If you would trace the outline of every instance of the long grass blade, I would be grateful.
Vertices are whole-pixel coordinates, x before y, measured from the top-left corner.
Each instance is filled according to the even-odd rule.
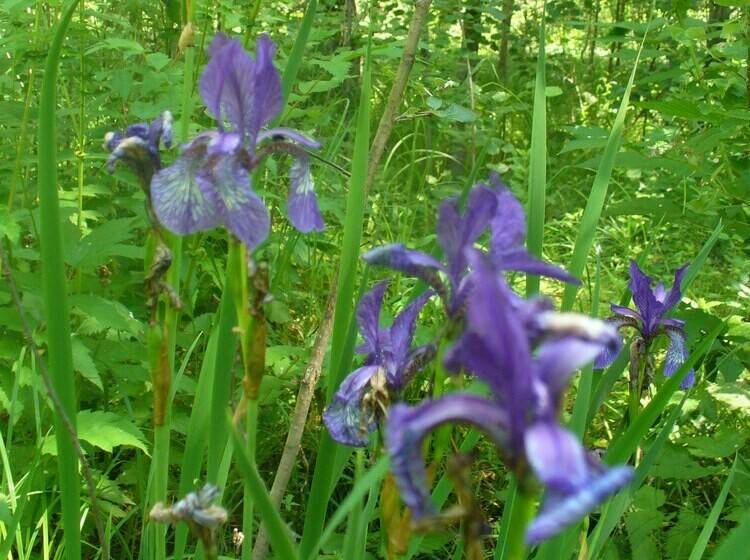
[[[731,469],[716,501],[713,506],[697,540],[694,545],[688,560],[700,560],[703,556],[711,536],[716,526],[733,483],[740,457],[736,456]]]
[[[242,436],[233,426],[231,412],[226,412],[226,425],[231,434],[236,454],[236,464],[255,499],[255,504],[259,514],[265,525],[276,557],[291,560],[299,560],[299,555],[290,538],[290,532],[271,500],[269,493],[252,459],[246,449],[245,440]]]
[[[545,218],[547,153],[546,144],[546,108],[545,43],[545,18],[546,10],[542,11],[542,23],[540,27],[532,123],[529,169],[528,204],[528,229],[527,246],[530,253],[538,257],[542,256],[543,234]],[[526,290],[527,296],[533,295],[539,291],[540,276],[527,273],[526,280]]]
[[[355,283],[364,215],[364,189],[367,172],[370,124],[370,49],[368,45],[364,68],[362,88],[356,124],[350,184],[348,193],[338,280],[338,295],[334,315],[329,376],[327,383],[327,401],[341,382],[342,375],[340,366],[355,305],[354,301]],[[308,557],[321,534],[324,525],[327,505],[330,494],[336,446],[326,431],[322,434],[305,517],[305,524],[300,549],[301,557]]]
[[[336,529],[347,517],[352,512],[355,507],[361,507],[361,502],[367,493],[373,491],[380,483],[387,473],[389,466],[388,457],[384,455],[359,479],[350,492],[332,516],[324,531],[315,545],[307,555],[302,557],[308,560],[313,560],[322,546],[332,537]]]
[[[42,264],[42,276],[48,339],[49,367],[54,387],[74,430],[76,425],[76,396],[65,272],[63,260],[63,247],[57,183],[57,166],[56,109],[57,77],[62,45],[69,24],[79,1],[73,0],[62,14],[48,50],[39,104],[38,123],[38,190],[40,202],[40,240]],[[80,483],[78,475],[78,460],[72,439],[77,435],[68,433],[61,415],[55,412],[55,429],[64,539],[66,557],[71,560],[81,560],[80,522]]]
[[[576,277],[581,277],[591,248],[594,242],[597,227],[607,195],[609,183],[617,154],[621,145],[623,136],[625,119],[629,105],[630,96],[643,47],[648,31],[646,31],[635,59],[629,80],[624,93],[617,113],[585,207],[575,242],[569,272]],[[567,284],[564,292],[562,306],[562,310],[570,310],[573,306],[578,287],[572,284]]]
[[[282,89],[284,104],[286,106],[290,92],[296,80],[298,72],[305,54],[306,45],[316,16],[318,0],[309,0],[298,32],[291,52],[286,64],[282,77]]]

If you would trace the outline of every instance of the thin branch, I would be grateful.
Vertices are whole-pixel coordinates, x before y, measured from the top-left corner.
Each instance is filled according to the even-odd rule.
[[[373,183],[378,166],[393,128],[397,111],[402,99],[414,61],[421,31],[427,18],[428,11],[432,0],[416,0],[415,6],[407,36],[405,42],[401,60],[387,101],[371,146],[365,193]]]
[[[274,506],[278,507],[284,495],[300,449],[302,437],[316,386],[321,375],[322,363],[332,334],[333,314],[336,298],[337,284],[334,278],[325,311],[313,346],[311,358],[299,387],[295,408],[282,454],[270,492],[270,496]],[[253,551],[253,560],[261,560],[265,558],[268,550],[268,539],[265,527],[261,526]]]
[[[96,495],[96,487],[91,469],[77,437],[76,430],[52,384],[51,379],[44,360],[41,355],[33,337],[32,331],[25,315],[20,297],[2,241],[0,241],[0,262],[2,266],[2,271],[7,280],[12,300],[17,310],[22,326],[24,337],[35,358],[38,370],[42,378],[46,390],[55,410],[62,420],[64,426],[73,443],[75,451],[78,456],[87,486],[88,493],[91,503],[91,511],[101,545],[102,555],[102,560],[109,560],[109,546],[106,540],[104,528],[101,517],[101,512]]]

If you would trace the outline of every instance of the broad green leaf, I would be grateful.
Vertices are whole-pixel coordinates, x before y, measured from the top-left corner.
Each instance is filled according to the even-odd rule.
[[[149,453],[144,436],[136,426],[126,418],[112,412],[83,410],[77,414],[78,432],[78,438],[89,444],[111,453],[115,447],[122,446],[136,447],[148,455]],[[54,439],[48,438],[43,445],[43,452],[48,454],[57,455],[57,444]]]

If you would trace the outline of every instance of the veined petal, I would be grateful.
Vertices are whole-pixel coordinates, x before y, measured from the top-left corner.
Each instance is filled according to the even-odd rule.
[[[362,399],[371,379],[381,368],[377,366],[365,366],[354,371],[345,378],[334,395],[331,403],[323,413],[323,419],[332,438],[341,444],[353,446],[366,446],[368,442],[367,435],[375,429],[375,422],[369,422],[365,427],[367,432],[362,434]]]
[[[206,162],[205,141],[196,139],[183,152],[172,165],[159,171],[151,180],[151,200],[154,211],[160,223],[172,232],[181,235],[212,229],[221,224],[221,216],[211,196],[207,196],[204,185],[198,176],[199,171]]]
[[[386,443],[391,462],[391,468],[400,490],[403,501],[411,509],[413,518],[417,520],[435,513],[435,507],[431,500],[422,453],[422,442],[429,433],[439,426],[446,423],[466,423],[474,425],[487,433],[497,446],[504,447],[506,440],[506,414],[494,403],[481,397],[473,395],[453,393],[433,401],[427,401],[415,407],[397,403],[390,408],[386,428]]]
[[[571,275],[563,269],[555,265],[543,261],[534,257],[527,252],[525,248],[522,247],[505,252],[493,251],[492,256],[497,266],[502,270],[508,270],[527,273],[556,279],[573,284],[580,285],[581,281]]]
[[[664,330],[669,337],[670,341],[667,351],[664,369],[664,376],[671,377],[684,363],[688,357],[687,343],[685,333],[682,328],[670,327],[666,327]],[[692,368],[684,378],[681,384],[681,388],[685,389],[693,386],[695,381],[695,372]]]
[[[594,362],[594,369],[603,369],[609,366],[615,361],[622,349],[622,339],[618,337],[618,344],[605,346],[600,354],[596,358]],[[618,331],[626,327],[639,328],[636,320],[627,316],[614,316],[606,319],[606,322],[613,326]]]
[[[319,149],[322,145],[313,139],[291,128],[279,127],[275,128],[269,129],[260,132],[257,137],[257,144],[267,139],[275,139],[278,137],[294,142],[310,149]]]
[[[251,251],[266,239],[270,230],[270,216],[264,203],[251,188],[249,174],[240,161],[239,157],[232,155],[210,157],[210,165],[201,169],[198,175],[207,183],[204,192],[211,192],[214,204],[226,227]]]
[[[356,317],[359,330],[364,339],[364,343],[358,353],[377,354],[381,352],[379,319],[385,292],[388,282],[383,280],[375,285],[372,289],[364,294],[359,301],[356,312]]]
[[[554,536],[592,511],[610,496],[624,487],[629,483],[633,475],[633,468],[626,466],[620,466],[596,472],[592,472],[585,483],[571,492],[558,492],[551,489],[540,512],[528,526],[526,532],[526,542],[531,545],[537,544]]]
[[[290,169],[290,186],[288,202],[288,217],[293,226],[304,234],[313,231],[323,231],[325,227],[314,189],[314,181],[310,169],[309,157],[305,154],[296,157]]]
[[[445,290],[437,274],[438,271],[446,272],[445,267],[436,259],[430,255],[419,251],[408,249],[401,243],[393,243],[374,248],[364,254],[362,258],[370,265],[386,267],[423,280],[439,292]]]

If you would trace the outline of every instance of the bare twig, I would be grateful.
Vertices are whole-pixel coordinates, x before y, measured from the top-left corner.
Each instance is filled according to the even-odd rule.
[[[337,283],[334,278],[323,318],[319,327],[312,351],[311,358],[299,387],[294,413],[282,454],[270,492],[271,499],[275,506],[279,506],[284,495],[301,446],[301,441],[315,389],[321,373],[322,363],[332,334],[333,314],[336,299]],[[268,540],[265,527],[261,526],[253,551],[253,560],[261,560],[265,558],[268,550]]]
[[[91,511],[101,545],[102,555],[102,560],[109,560],[109,546],[106,540],[104,528],[101,517],[101,512],[96,495],[96,486],[90,466],[78,440],[76,430],[52,384],[50,376],[44,361],[34,340],[31,328],[24,313],[20,297],[2,241],[0,241],[0,261],[3,273],[7,280],[12,300],[17,310],[22,326],[24,337],[35,358],[37,367],[53,406],[60,418],[73,443],[74,449],[79,459],[86,483],[91,505]]]
[[[409,76],[415,60],[415,56],[421,31],[426,20],[428,11],[432,0],[416,0],[415,6],[407,36],[405,42],[402,57],[382,116],[371,147],[366,186],[366,192],[372,184],[378,167],[394,125],[396,112],[402,100]]]

